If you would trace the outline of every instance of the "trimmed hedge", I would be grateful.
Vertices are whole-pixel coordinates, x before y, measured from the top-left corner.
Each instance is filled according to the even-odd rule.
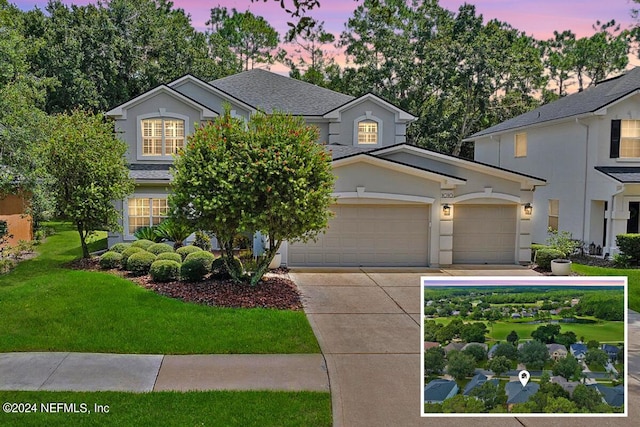
[[[156,243],[152,241],[145,239],[139,239],[141,240],[137,240],[130,245],[133,247],[137,247],[146,250],[152,245]]]
[[[151,245],[145,250],[158,256],[161,253],[170,253],[174,252],[174,250],[172,246],[168,244],[164,243],[156,243]]]
[[[157,255],[156,260],[171,260],[179,263],[183,262],[181,257],[178,253],[170,252],[164,252]]]
[[[189,254],[202,251],[203,250],[199,247],[191,245],[186,245],[188,246],[184,246],[177,249],[175,253],[179,254],[182,258],[183,261]]]
[[[129,257],[134,254],[140,252],[144,251],[144,249],[135,246],[131,246],[123,251],[121,255],[122,255],[121,264],[122,268],[126,269],[127,268],[126,264]]]
[[[536,254],[538,250],[542,249],[546,249],[551,248],[547,245],[541,244],[532,243],[534,244],[531,244],[531,262],[535,262],[536,258]]]
[[[180,275],[184,280],[193,282],[202,280],[211,270],[211,266],[215,258],[215,257],[212,253],[205,251],[199,251],[187,255],[180,269]]]
[[[99,262],[101,269],[110,269],[117,268],[121,266],[122,254],[116,251],[108,251],[103,254],[100,258]]]
[[[181,266],[179,262],[172,260],[164,259],[162,260],[155,260],[151,265],[149,271],[152,279],[157,282],[166,282],[175,280],[179,280],[180,274]]]
[[[563,252],[559,250],[550,248],[540,249],[537,251],[536,260],[538,267],[546,271],[551,271],[551,261],[555,259],[564,258]]]
[[[131,245],[130,243],[116,243],[108,250],[110,251],[120,253],[121,253],[126,249],[132,246]]]
[[[194,252],[187,255],[184,261],[196,260],[200,260],[205,266],[208,272],[211,271],[211,265],[215,259],[215,255],[210,252],[202,250],[203,251]]]
[[[136,275],[144,275],[149,273],[150,267],[155,260],[157,256],[147,251],[140,251],[142,252],[137,252],[130,256],[127,261],[127,270]]]
[[[616,244],[622,254],[626,256],[630,265],[637,265],[640,260],[640,234],[621,234],[616,236]]]

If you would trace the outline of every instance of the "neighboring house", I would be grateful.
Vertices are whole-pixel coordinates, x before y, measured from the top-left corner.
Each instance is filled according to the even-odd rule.
[[[499,380],[495,379],[489,380],[487,376],[483,374],[476,374],[467,384],[464,389],[463,395],[467,396],[471,394],[474,389],[481,386],[486,382],[490,382],[496,386],[499,384]]]
[[[429,382],[424,389],[424,403],[441,403],[445,400],[454,396],[458,393],[459,389],[455,381],[440,379],[436,379]]]
[[[618,407],[624,405],[624,386],[620,385],[613,387],[607,386],[600,384],[591,384],[586,387],[591,387],[596,389],[600,394],[604,402],[611,406]]]
[[[255,69],[207,83],[189,75],[150,90],[106,113],[115,120],[116,129],[129,146],[126,159],[136,184],[135,192],[126,200],[114,202],[124,215],[122,234],[109,234],[109,244],[134,239],[133,233],[139,227],[160,223],[168,214],[167,196],[170,191],[171,177],[169,170],[175,152],[184,146],[186,138],[201,123],[215,119],[223,110],[223,104],[229,105],[233,115],[245,118],[260,108],[267,113],[279,110],[303,117],[307,123],[319,129],[319,141],[331,152],[336,180],[334,188],[335,204],[330,207],[336,216],[330,220],[328,230],[314,242],[285,244],[281,248],[283,263],[290,266],[435,266],[462,263],[480,264],[491,263],[511,264],[528,262],[530,258],[530,216],[523,206],[533,201],[534,190],[545,184],[543,179],[475,161],[443,154],[406,144],[406,128],[416,117],[371,93],[356,98],[263,70]]]
[[[608,344],[602,344],[601,347],[604,352],[608,355],[610,360],[613,361],[617,360],[618,352],[621,350],[616,346]]]
[[[461,351],[466,345],[465,343],[455,342],[451,342],[444,347],[445,354],[447,354],[451,351],[455,350],[457,351]]]
[[[465,350],[470,347],[473,346],[479,346],[483,348],[485,352],[486,351],[487,351],[488,346],[486,343],[482,343],[472,342],[464,345],[461,350]]]
[[[32,217],[28,213],[30,194],[22,192],[16,194],[0,195],[0,220],[6,221],[9,234],[12,236],[6,240],[8,245],[15,245],[21,240],[29,241],[33,239],[33,230]]]
[[[494,344],[488,351],[487,355],[488,359],[492,359],[499,345],[500,344]]]
[[[575,343],[570,345],[570,353],[579,361],[583,361],[586,356],[587,348],[586,344],[580,343]]]
[[[511,317],[514,319],[520,319],[521,317],[522,316],[518,313],[515,313],[511,314]]]
[[[552,344],[548,344],[546,345],[549,352],[549,357],[555,361],[556,361],[562,358],[566,358],[568,353],[566,347],[563,345],[554,343]]]
[[[563,377],[561,376],[555,376],[551,378],[551,382],[554,383],[558,384],[566,391],[572,396],[573,392],[575,389],[580,383],[581,382],[573,381],[569,381]]]
[[[537,188],[533,195],[531,225],[531,234],[534,242],[545,243],[548,227],[570,232],[575,239],[603,247],[603,253],[616,254],[616,236],[625,233],[636,233],[640,231],[640,97],[640,67],[636,67],[623,75],[603,81],[583,91],[570,95],[477,133],[466,139],[475,143],[474,156],[475,160],[527,174],[532,173],[547,180],[547,186]]]
[[[429,342],[425,341],[424,344],[424,350],[428,350],[428,349],[440,346],[440,343],[436,342]]]
[[[510,381],[505,386],[505,390],[507,397],[507,404],[509,411],[513,404],[525,403],[539,390],[540,386],[538,383],[529,381],[526,386],[522,386],[521,381]]]

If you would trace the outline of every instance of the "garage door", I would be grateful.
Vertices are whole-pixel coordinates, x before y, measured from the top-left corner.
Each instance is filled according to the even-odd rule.
[[[515,264],[515,256],[517,213],[516,206],[512,205],[455,205],[454,210],[453,233],[453,262],[461,264],[467,263],[472,264]]]
[[[316,242],[289,244],[288,263],[292,266],[426,266],[428,262],[428,240],[429,206],[403,205],[336,205],[331,208],[336,214],[330,221],[326,234],[320,235]]]

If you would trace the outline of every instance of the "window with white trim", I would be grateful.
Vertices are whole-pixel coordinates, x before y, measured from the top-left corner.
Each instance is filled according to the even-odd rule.
[[[378,123],[374,121],[370,120],[363,120],[358,123],[358,136],[357,138],[358,144],[365,145],[378,145]]]
[[[128,222],[128,234],[132,235],[140,228],[158,224],[168,217],[169,208],[168,203],[166,198],[159,198],[139,197],[128,199],[128,214],[127,218]]]
[[[640,158],[640,120],[621,120],[620,139],[620,145],[619,158]]]
[[[559,199],[549,199],[548,212],[548,227],[557,232],[559,221]]]
[[[514,155],[516,158],[521,157],[527,157],[527,133],[519,133],[515,135]]]
[[[154,118],[152,119],[145,119],[141,120],[142,136],[142,156],[170,156],[178,152],[178,150],[184,147],[185,137],[185,120],[169,118]]]

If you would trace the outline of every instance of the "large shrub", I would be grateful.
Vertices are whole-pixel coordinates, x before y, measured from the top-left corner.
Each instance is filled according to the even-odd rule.
[[[548,231],[547,245],[552,248],[557,250],[561,252],[562,256],[556,258],[565,258],[571,255],[581,246],[581,242],[572,238],[572,234],[567,231],[560,231],[549,228]]]
[[[179,280],[181,267],[180,263],[174,260],[170,260],[164,259],[160,260],[156,259],[151,265],[149,271],[151,277],[154,281],[159,282],[166,282],[175,280]]]
[[[157,255],[156,260],[171,260],[180,263],[182,262],[182,258],[178,253],[168,252],[164,252]]]
[[[148,273],[150,268],[156,257],[155,255],[149,252],[145,251],[141,251],[133,254],[128,258],[126,265],[127,270],[136,275],[144,275]]]
[[[174,252],[174,250],[172,246],[168,244],[164,243],[156,243],[151,245],[145,250],[156,255],[157,255],[161,253],[170,253]]]
[[[215,259],[215,255],[210,252],[206,251],[199,251],[187,255],[184,261],[195,260],[201,260],[204,264],[208,272],[211,270],[211,265]]]
[[[126,249],[132,246],[131,245],[130,243],[117,243],[113,245],[109,250],[113,252],[121,253]]]
[[[114,251],[108,251],[103,254],[100,258],[99,262],[101,269],[111,269],[120,267],[122,258],[122,254],[118,252]]]
[[[563,258],[564,256],[563,252],[559,251],[560,250],[549,248],[544,249],[537,250],[536,261],[538,267],[544,270],[549,271],[551,270],[551,261],[555,259]]]
[[[536,260],[536,254],[538,250],[543,249],[549,248],[549,246],[542,244],[538,244],[535,243],[531,244],[531,262],[535,262]]]
[[[121,264],[122,268],[127,268],[126,264],[129,257],[134,254],[140,252],[144,251],[144,249],[135,246],[131,246],[123,251],[122,254]]]
[[[211,266],[215,258],[215,257],[212,253],[205,251],[200,251],[189,254],[185,259],[181,266],[180,275],[185,281],[198,281],[203,279],[211,270]]]
[[[628,262],[632,265],[637,265],[640,260],[640,234],[622,234],[616,236],[616,244],[623,255],[627,258]]]
[[[200,247],[191,245],[187,245],[189,246],[184,246],[177,249],[175,253],[179,254],[182,258],[183,261],[189,254],[197,252],[201,252],[202,250]]]
[[[133,247],[137,247],[145,250],[156,242],[154,242],[148,239],[140,239],[138,240],[137,240],[130,245]]]

